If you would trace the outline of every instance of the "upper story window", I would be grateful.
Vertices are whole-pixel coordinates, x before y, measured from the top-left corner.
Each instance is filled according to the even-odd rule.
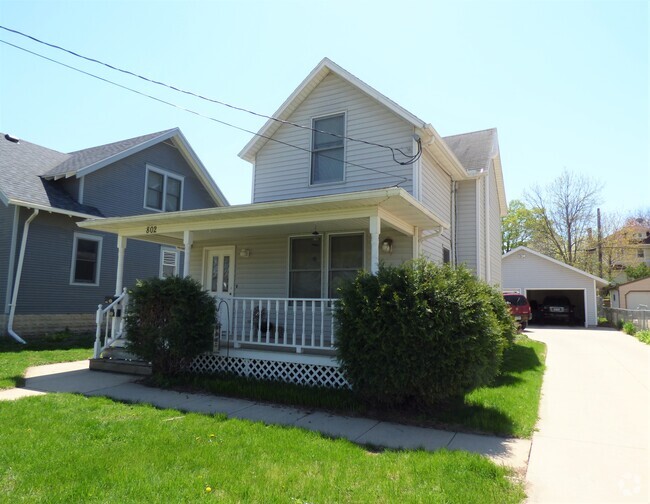
[[[345,114],[325,117],[312,120],[312,125],[315,131],[312,131],[311,184],[318,184],[325,183],[340,182],[344,180],[344,160],[345,156],[344,147],[345,121]]]
[[[146,175],[146,187],[144,207],[151,210],[160,211],[177,211],[182,209],[183,178],[182,177],[148,165]]]
[[[75,233],[74,238],[70,283],[74,285],[86,285],[95,286],[99,285],[99,280],[102,245],[102,237],[98,236]]]

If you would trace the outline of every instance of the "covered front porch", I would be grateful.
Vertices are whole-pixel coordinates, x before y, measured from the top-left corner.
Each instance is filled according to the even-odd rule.
[[[380,263],[397,264],[418,257],[420,241],[438,234],[447,225],[400,187],[364,192],[199,210],[152,214],[132,217],[87,220],[78,224],[85,229],[118,234],[118,261],[116,283],[117,303],[112,307],[103,307],[104,315],[98,314],[98,334],[111,335],[98,343],[98,352],[122,336],[121,317],[128,308],[128,298],[122,280],[124,265],[128,258],[128,242],[133,239],[154,242],[177,251],[180,261],[174,274],[193,277],[217,299],[217,329],[213,354],[227,357],[277,359],[299,363],[310,361],[335,366],[336,325],[334,321],[338,285],[361,269],[376,272]],[[112,324],[109,330],[99,324]]]

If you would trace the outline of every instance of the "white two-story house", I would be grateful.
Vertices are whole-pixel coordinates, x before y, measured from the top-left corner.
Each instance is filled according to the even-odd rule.
[[[272,377],[306,383],[341,384],[332,346],[336,336],[332,313],[339,283],[362,269],[375,272],[381,262],[396,265],[421,256],[437,263],[466,264],[480,278],[497,286],[501,277],[501,242],[500,219],[507,209],[496,130],[492,129],[441,138],[434,128],[331,61],[324,58],[241,151],[239,156],[253,164],[252,204],[120,218],[91,219],[78,224],[83,228],[118,234],[118,259],[123,262],[125,246],[130,239],[150,241],[184,250],[182,272],[199,280],[218,300],[221,326],[213,354],[196,360],[197,369],[226,369],[265,378]],[[122,281],[118,274],[115,293],[122,292]]]

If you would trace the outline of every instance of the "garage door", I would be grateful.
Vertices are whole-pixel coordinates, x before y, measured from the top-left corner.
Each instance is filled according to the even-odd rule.
[[[544,324],[553,325],[584,326],[586,318],[585,293],[585,289],[527,289],[526,294],[533,312],[533,318],[529,325],[539,325]],[[542,312],[541,308],[546,303],[556,304],[563,300],[567,300],[573,309],[572,314]]]
[[[644,305],[643,309],[647,309],[650,308],[650,292],[628,292],[626,295],[626,305],[628,309],[637,309],[640,305]]]

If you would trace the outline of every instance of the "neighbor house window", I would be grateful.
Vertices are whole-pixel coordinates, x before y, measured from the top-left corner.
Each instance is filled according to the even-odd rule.
[[[638,249],[637,252],[637,257],[639,258],[643,258],[644,256],[644,250],[642,249]]]
[[[363,269],[364,255],[364,234],[352,234],[348,235],[330,235],[329,271],[328,282],[329,297],[334,298],[338,297],[338,290],[345,281],[353,279],[359,270]]]
[[[321,298],[321,260],[322,253],[321,248],[322,240],[322,236],[301,237],[295,237],[290,239],[290,262],[289,295],[292,298]]]
[[[102,237],[98,236],[81,234],[75,233],[74,238],[71,272],[71,283],[79,285],[98,285],[100,269],[102,244]]]
[[[344,180],[344,139],[342,138],[345,133],[345,115],[341,114],[312,120],[314,130],[312,134],[311,184],[317,184],[324,183],[339,182]]]
[[[178,276],[178,266],[179,252],[175,248],[171,248],[161,247],[160,266],[160,279],[168,278],[174,276]]]
[[[144,207],[151,210],[164,211],[176,211],[181,210],[182,204],[182,196],[183,178],[160,169],[147,166],[146,179],[146,190]]]

